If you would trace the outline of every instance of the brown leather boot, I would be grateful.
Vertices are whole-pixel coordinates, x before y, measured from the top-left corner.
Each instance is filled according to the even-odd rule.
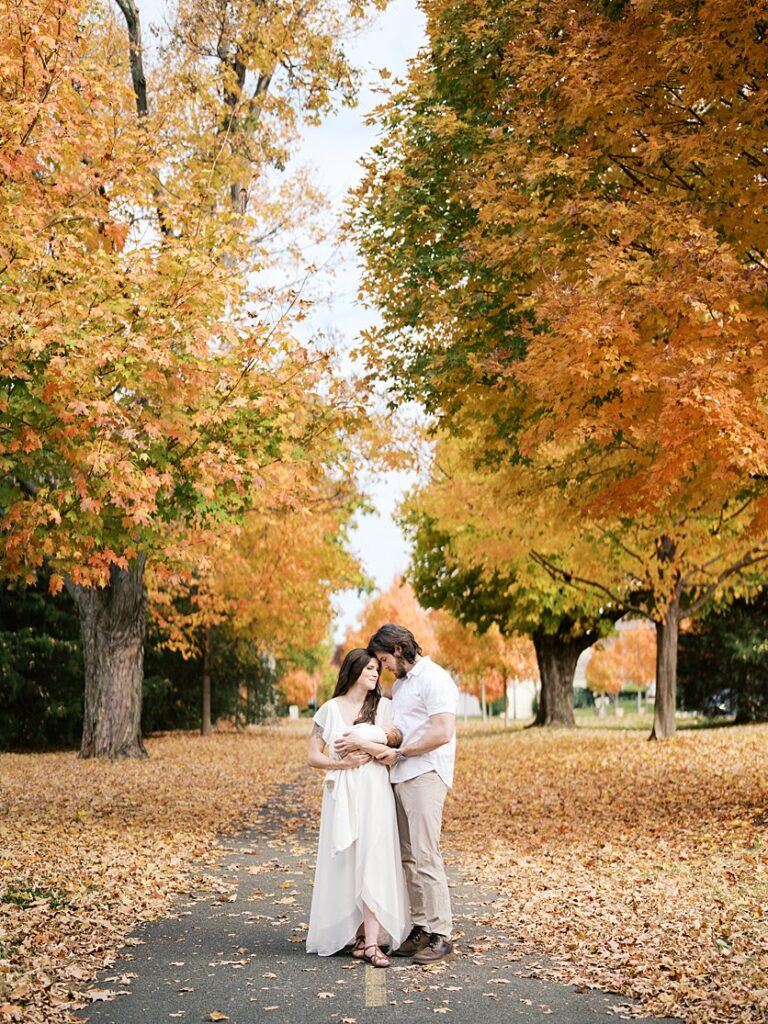
[[[454,952],[454,947],[452,942],[445,936],[435,933],[429,935],[427,944],[413,956],[413,962],[417,964],[430,964],[453,956]]]
[[[421,925],[414,925],[410,933],[399,948],[391,951],[391,955],[402,957],[411,957],[426,946],[430,938],[430,934]]]

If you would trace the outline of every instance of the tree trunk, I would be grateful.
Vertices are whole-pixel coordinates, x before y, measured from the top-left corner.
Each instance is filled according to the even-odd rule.
[[[580,654],[598,639],[596,635],[571,637],[535,631],[533,637],[541,683],[540,694],[534,726],[558,726],[571,727],[576,726],[573,711],[573,683],[576,666]]]
[[[139,758],[147,756],[141,737],[141,716],[145,630],[146,626],[146,592],[144,584],[144,560],[143,555],[126,570],[112,566],[108,586],[88,588],[68,583],[78,609],[82,634],[85,669],[84,722],[80,756],[84,758]]]
[[[481,703],[482,721],[486,723],[487,717],[486,692],[485,679],[481,679]]]
[[[674,736],[676,729],[676,691],[678,639],[680,616],[680,603],[678,595],[670,603],[665,611],[664,620],[656,622],[657,643],[656,664],[656,692],[653,729],[649,738],[653,740],[660,740]]]
[[[211,707],[211,636],[212,632],[211,627],[207,626],[204,633],[203,642],[202,692],[202,702],[201,735],[206,736],[212,736]]]

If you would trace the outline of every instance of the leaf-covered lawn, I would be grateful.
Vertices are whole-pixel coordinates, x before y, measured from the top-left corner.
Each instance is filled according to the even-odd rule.
[[[549,952],[556,964],[554,978],[638,996],[649,1013],[681,1017],[696,1024],[764,1022],[768,996],[768,875],[765,862],[768,825],[768,727],[690,731],[662,744],[648,744],[643,732],[580,729],[574,732],[502,731],[471,726],[461,729],[456,787],[448,805],[446,845],[459,852],[465,872],[501,895],[493,922],[506,928],[511,950]],[[66,1006],[91,987],[94,970],[110,962],[134,924],[165,912],[173,894],[188,887],[191,874],[212,859],[217,833],[247,822],[265,800],[281,800],[274,786],[297,775],[308,782],[294,795],[316,821],[319,777],[303,769],[308,723],[293,729],[271,729],[255,735],[175,736],[150,740],[150,761],[112,764],[79,761],[75,754],[0,755],[0,1019],[51,1024],[67,1019]]]
[[[583,730],[545,734],[538,731],[501,733],[469,729],[461,736],[457,788],[448,808],[446,844],[460,851],[468,873],[503,895],[496,922],[506,926],[512,945],[550,953],[560,965],[553,976],[566,981],[598,986],[639,998],[649,1013],[681,1017],[696,1024],[736,1021],[765,1024],[768,999],[768,726],[688,731],[662,744],[649,744],[643,733]]]
[[[66,1005],[89,988],[88,980],[97,968],[109,963],[135,923],[157,917],[214,848],[217,833],[246,822],[255,809],[269,799],[278,783],[295,775],[304,758],[306,738],[277,728],[255,735],[217,735],[206,741],[190,734],[149,740],[150,760],[109,763],[79,760],[76,754],[0,755],[0,1020],[23,1021],[27,1024],[50,1024],[67,1019]]]

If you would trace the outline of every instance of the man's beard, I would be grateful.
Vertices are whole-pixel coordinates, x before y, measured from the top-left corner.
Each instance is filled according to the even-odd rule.
[[[398,679],[406,678],[409,670],[406,666],[405,658],[396,655],[395,658],[397,667],[395,674]]]

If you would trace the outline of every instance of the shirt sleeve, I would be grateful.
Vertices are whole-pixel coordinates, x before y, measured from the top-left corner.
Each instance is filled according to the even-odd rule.
[[[439,677],[425,680],[423,691],[423,696],[428,716],[445,713],[456,714],[458,702],[458,689],[449,675],[445,673]]]
[[[377,710],[375,724],[381,728],[385,729],[393,724],[392,701],[386,698],[381,698],[378,705]]]

